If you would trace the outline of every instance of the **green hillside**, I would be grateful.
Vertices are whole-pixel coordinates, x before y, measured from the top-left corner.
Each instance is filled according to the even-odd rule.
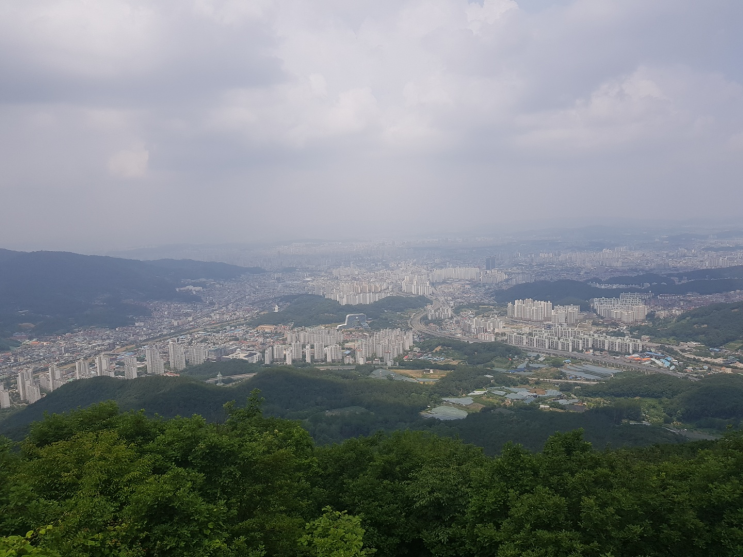
[[[584,282],[566,279],[554,281],[538,281],[531,283],[519,284],[502,291],[493,291],[493,295],[496,301],[500,303],[512,302],[517,299],[524,299],[528,298],[540,300],[548,300],[555,304],[578,303],[584,311],[590,308],[588,301],[593,298],[607,296],[611,291],[590,286]]]
[[[472,366],[488,364],[495,360],[508,360],[524,354],[521,349],[499,342],[491,342],[473,343],[444,338],[429,338],[417,344],[422,351],[429,352],[438,350],[437,354],[457,360],[461,360]]]
[[[554,304],[580,304],[583,311],[589,309],[588,301],[593,298],[618,296],[620,292],[651,292],[655,294],[683,294],[696,293],[705,295],[743,290],[743,278],[732,272],[724,278],[708,278],[700,274],[698,279],[678,284],[669,276],[665,281],[657,282],[645,289],[631,288],[619,290],[596,288],[585,282],[573,280],[540,281],[515,285],[505,290],[494,290],[491,295],[499,304],[527,298],[550,301]],[[654,275],[620,276],[613,280],[607,280],[606,283],[627,283],[631,284],[649,282],[648,278],[658,280],[665,278]]]
[[[639,405],[652,408],[657,416],[662,415],[666,423],[677,421],[706,428],[722,430],[731,427],[740,428],[743,421],[743,375],[722,374],[710,376],[698,381],[686,381],[667,376],[659,375],[621,377],[595,386],[584,387],[581,391],[583,395],[613,399],[630,399]]]
[[[336,301],[313,295],[301,295],[293,298],[286,308],[276,313],[267,313],[260,315],[251,322],[251,326],[270,324],[274,325],[292,323],[298,327],[343,323],[347,314],[358,313],[365,313],[368,319],[380,321],[380,326],[387,327],[396,325],[388,319],[394,314],[412,309],[424,308],[430,301],[424,297],[413,297],[391,296],[371,304],[359,305],[342,305]],[[373,322],[369,324],[374,326]]]
[[[690,341],[699,342],[710,347],[719,347],[733,341],[743,341],[743,302],[715,304],[698,308],[682,314],[674,319],[660,321],[651,325],[632,328],[634,333],[648,335],[658,338],[673,339],[680,341]]]
[[[741,531],[743,436],[734,433],[719,441],[618,450],[597,450],[577,431],[552,435],[538,454],[511,443],[494,459],[460,440],[411,431],[352,439],[340,444],[318,447],[297,422],[264,417],[259,396],[252,395],[246,406],[227,405],[225,422],[212,425],[199,416],[170,420],[147,418],[143,413],[123,413],[111,402],[36,422],[19,448],[0,440],[0,555],[60,557],[136,556],[181,557],[359,557],[373,554],[388,557],[429,556],[491,557],[646,556],[733,557],[743,554]],[[474,422],[474,428],[489,427],[490,423]]]
[[[129,302],[156,300],[199,301],[197,296],[176,290],[185,279],[233,279],[247,273],[254,273],[262,270],[218,263],[183,260],[142,261],[100,256],[89,256],[71,253],[39,251],[30,253],[12,252],[0,258],[0,337],[12,335],[19,323],[31,323],[35,334],[61,333],[76,327],[100,326],[113,327],[131,324],[134,318],[149,313],[140,305]]]
[[[23,410],[7,417],[0,425],[0,434],[18,439],[24,435],[29,424],[42,418],[45,413],[60,413],[110,400],[115,401],[122,410],[145,410],[147,414],[167,417],[200,415],[210,422],[221,422],[225,417],[222,407],[227,401],[244,399],[254,389],[259,389],[265,399],[265,412],[270,416],[298,420],[318,444],[335,443],[353,437],[408,428],[462,438],[482,447],[488,454],[497,454],[508,441],[517,441],[534,450],[539,450],[553,432],[583,428],[587,439],[599,446],[631,446],[680,441],[678,436],[661,428],[620,425],[626,411],[614,408],[591,410],[582,414],[539,411],[531,407],[515,407],[508,411],[488,408],[463,420],[442,423],[421,417],[420,412],[439,402],[441,397],[466,395],[469,391],[491,384],[482,368],[461,366],[434,385],[366,378],[368,372],[341,371],[337,372],[279,367],[260,372],[251,379],[230,387],[219,387],[184,377],[147,377],[129,381],[107,378],[98,378],[70,383]],[[500,384],[510,384],[513,380],[510,375],[487,371]],[[224,364],[225,376],[245,371],[245,367],[230,366],[230,362]],[[208,371],[215,375],[223,364],[211,364]],[[719,417],[713,413],[703,413],[703,417]]]
[[[676,273],[668,276],[674,276],[680,278],[684,277],[688,280],[700,280],[709,279],[713,280],[722,279],[743,279],[743,266],[733,266],[731,267],[712,269],[703,269]]]

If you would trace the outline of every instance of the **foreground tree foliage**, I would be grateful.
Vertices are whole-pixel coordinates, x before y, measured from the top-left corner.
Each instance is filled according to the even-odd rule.
[[[487,458],[478,447],[424,433],[404,432],[353,439],[337,445],[318,448],[296,422],[262,416],[257,392],[242,409],[228,404],[228,421],[211,425],[199,416],[169,420],[147,418],[143,413],[121,413],[113,402],[66,414],[50,416],[33,426],[27,438],[17,447],[8,442],[0,443],[0,556],[33,555],[64,556],[319,556],[352,557],[364,555],[405,556],[726,556],[743,555],[743,438],[736,433],[714,442],[614,451],[594,451],[578,432],[556,434],[538,455],[510,444],[498,458]]]

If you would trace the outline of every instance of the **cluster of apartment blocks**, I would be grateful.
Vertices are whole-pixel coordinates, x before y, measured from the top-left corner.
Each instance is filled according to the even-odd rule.
[[[326,298],[337,301],[342,305],[349,305],[370,304],[380,300],[390,295],[391,285],[386,282],[364,281],[353,281],[351,282],[342,282],[334,287],[331,291],[324,294]]]
[[[628,354],[632,354],[642,351],[643,347],[641,340],[628,337],[615,337],[588,333],[578,329],[567,327],[557,327],[551,330],[539,330],[528,333],[507,333],[506,342],[511,345],[528,348],[558,350],[568,352],[583,352],[589,350],[598,350]]]
[[[620,321],[624,323],[632,323],[644,320],[647,315],[648,309],[645,303],[652,294],[640,293],[621,293],[619,298],[596,298],[592,300],[591,305],[596,314],[605,318]]]
[[[422,296],[431,296],[433,293],[433,288],[428,280],[424,277],[414,275],[412,276],[406,276],[401,284],[401,292]]]
[[[309,363],[316,361],[335,362],[344,361],[345,352],[340,344],[343,340],[343,335],[340,331],[318,327],[294,331],[287,333],[287,344],[279,344],[266,348],[263,357],[264,363],[270,364],[276,361],[282,361],[288,365],[292,364],[294,360],[304,360]],[[368,338],[357,340],[355,348],[356,357],[354,362],[363,363],[375,356],[389,363],[405,351],[409,350],[413,343],[413,336],[412,331],[403,331],[399,329],[385,329],[376,332]]]
[[[385,362],[388,366],[393,364],[395,358],[402,355],[406,351],[410,350],[413,344],[413,331],[403,331],[399,329],[385,329],[375,333],[367,339],[363,339],[356,341],[355,351],[356,355],[356,363],[363,364],[375,357]]]
[[[461,328],[464,333],[468,333],[478,339],[490,342],[495,341],[495,334],[501,332],[504,327],[504,322],[496,317],[475,317],[463,320],[461,324]]]
[[[453,280],[464,280],[497,283],[504,281],[509,277],[502,272],[494,269],[484,271],[476,267],[453,267],[438,269],[418,275],[406,275],[400,283],[400,288],[403,293],[429,297],[433,295],[434,289],[431,283],[438,283]],[[389,282],[362,281],[344,282],[333,287],[329,292],[324,288],[310,288],[314,293],[323,295],[327,298],[335,300],[343,305],[350,304],[369,304],[391,295],[396,288]]]
[[[428,320],[449,319],[453,317],[453,313],[452,309],[448,305],[444,305],[437,307],[433,305],[426,306]]]
[[[252,352],[245,359],[251,363],[280,361],[290,364],[295,360],[338,362],[346,360],[350,363],[363,363],[375,356],[389,363],[413,345],[413,332],[387,329],[376,332],[369,337],[356,341],[356,357],[347,356],[340,344],[344,341],[343,331],[318,327],[287,332],[286,344],[278,344],[267,348],[264,353]],[[171,371],[182,371],[188,365],[200,365],[208,359],[226,355],[225,351],[202,344],[186,345],[172,339],[167,346],[167,360],[163,356],[163,349],[157,343],[145,346],[144,351],[147,374],[162,375],[166,372],[165,365],[168,361]],[[47,372],[35,377],[31,369],[19,371],[17,384],[20,400],[33,403],[40,399],[43,391],[53,391],[65,383],[56,364],[52,364]],[[79,380],[100,376],[115,376],[110,355],[100,354],[91,362],[85,359],[78,360],[75,364],[74,378]],[[123,356],[124,379],[135,379],[138,375],[138,361],[135,355],[127,354]],[[10,394],[0,382],[0,408],[10,408]]]
[[[48,366],[48,371],[36,377],[33,374],[33,369],[19,370],[17,377],[17,389],[20,400],[32,404],[40,399],[42,391],[52,392],[62,386],[65,382],[62,378],[61,373],[55,362]],[[84,359],[78,360],[75,365],[75,379],[84,379],[96,376],[113,376],[109,355],[101,354],[94,359],[94,368],[91,374],[89,362]],[[10,403],[9,393],[0,384],[0,408],[10,408]]]
[[[302,360],[303,356],[306,362],[321,361],[333,362],[342,360],[343,356],[340,344],[343,340],[343,333],[337,330],[318,327],[287,331],[286,338],[286,344],[278,344],[266,348],[263,358],[265,364],[282,361],[288,365],[292,364],[294,360]]]
[[[189,346],[181,344],[174,340],[168,342],[168,359],[170,370],[176,372],[181,371],[189,365],[199,365],[204,363],[209,356],[210,349],[205,344],[196,344]],[[165,373],[164,362],[158,345],[154,344],[145,347],[145,358],[148,374],[161,375]],[[129,379],[137,377],[137,362],[135,356],[126,356],[124,360],[125,374],[125,378]]]
[[[507,316],[510,318],[542,322],[548,321],[557,324],[562,324],[573,325],[577,323],[580,311],[580,307],[576,305],[555,306],[549,301],[541,301],[529,299],[517,300],[507,305]]]
[[[345,293],[337,292],[333,292],[325,295],[326,298],[337,301],[342,305],[351,305],[370,304],[385,298],[391,294],[384,292]]]
[[[444,282],[450,280],[464,280],[477,281],[487,283],[497,283],[502,282],[508,279],[508,275],[496,269],[487,269],[484,271],[476,267],[451,267],[433,270],[430,274],[430,280],[435,283]]]

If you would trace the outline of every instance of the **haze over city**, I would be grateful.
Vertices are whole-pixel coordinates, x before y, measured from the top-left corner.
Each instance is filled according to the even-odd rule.
[[[12,249],[61,249],[88,253],[178,242],[234,242],[500,231],[511,227],[657,221],[681,224],[732,219],[740,214],[743,138],[742,3],[734,1],[545,0],[300,2],[289,0],[244,2],[201,0],[174,2],[45,0],[37,2],[7,1],[0,8],[0,156],[3,215],[0,225],[1,246]]]

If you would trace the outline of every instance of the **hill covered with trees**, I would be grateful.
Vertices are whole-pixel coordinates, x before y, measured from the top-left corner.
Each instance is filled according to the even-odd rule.
[[[534,557],[603,556],[738,556],[743,550],[741,509],[743,505],[743,436],[734,433],[719,441],[598,452],[576,432],[553,434],[539,454],[509,443],[498,457],[486,457],[479,448],[454,439],[410,431],[351,439],[339,444],[318,447],[297,422],[262,415],[259,395],[253,394],[244,408],[228,403],[224,423],[210,423],[199,416],[169,420],[121,411],[112,402],[37,421],[18,447],[0,441],[0,554],[57,557],[138,556],[155,555],[164,557],[259,556],[355,557],[372,554],[388,556],[530,556]]]
[[[293,323],[297,327],[302,327],[331,324],[343,323],[347,314],[358,313],[365,313],[368,319],[379,321],[378,326],[373,322],[369,324],[376,328],[384,328],[396,325],[389,320],[394,314],[412,309],[424,308],[430,302],[427,298],[420,296],[391,296],[370,304],[358,305],[342,305],[338,302],[321,296],[309,295],[292,296],[290,301],[286,308],[276,313],[263,313],[251,322],[251,327],[266,324],[272,325]]]
[[[593,279],[582,281],[564,279],[552,281],[544,280],[516,285],[504,290],[492,290],[492,296],[497,303],[507,303],[517,299],[529,298],[550,301],[554,304],[573,304],[580,305],[583,311],[590,309],[589,301],[593,298],[618,296],[620,292],[651,292],[655,294],[683,294],[696,293],[704,295],[743,290],[743,271],[736,266],[724,272],[714,272],[718,270],[705,270],[683,273],[684,276],[647,274],[643,275],[615,277],[604,281]],[[593,281],[608,284],[651,284],[643,288],[624,288],[620,290],[599,288],[588,283]]]
[[[17,440],[22,438],[31,423],[42,419],[45,414],[61,413],[107,401],[114,401],[123,411],[144,409],[148,416],[158,415],[168,418],[198,414],[209,422],[220,423],[226,418],[222,407],[228,401],[245,399],[253,389],[259,389],[265,399],[264,411],[267,415],[299,421],[318,444],[338,443],[353,437],[406,429],[435,432],[443,436],[460,437],[483,448],[487,454],[497,454],[508,441],[515,440],[533,450],[540,450],[550,435],[583,427],[586,439],[601,447],[639,446],[657,443],[678,443],[682,437],[659,427],[639,427],[621,423],[624,418],[633,417],[638,407],[629,408],[621,402],[579,414],[564,412],[543,412],[532,406],[505,408],[487,407],[460,420],[445,422],[423,418],[420,413],[440,403],[443,397],[463,396],[475,389],[493,384],[508,385],[517,382],[512,376],[473,366],[458,366],[437,383],[431,384],[374,379],[367,377],[372,368],[368,366],[357,371],[323,371],[312,368],[275,367],[258,372],[253,378],[230,387],[217,387],[186,377],[144,377],[131,382],[103,377],[69,383],[40,400],[0,422],[0,433]],[[228,362],[207,366],[214,376],[223,369],[226,376],[255,371],[257,366]],[[724,416],[734,421],[739,414],[733,409]],[[716,411],[713,404],[703,417],[710,418]],[[673,399],[673,405],[683,404],[685,399]],[[207,377],[197,370],[196,377]],[[672,378],[683,385],[687,382]]]
[[[31,324],[36,333],[56,333],[83,326],[123,326],[131,323],[134,317],[148,314],[147,310],[136,302],[162,300],[198,301],[194,294],[176,291],[184,279],[232,279],[247,273],[263,272],[257,268],[245,268],[226,264],[185,260],[142,261],[100,256],[89,256],[63,252],[6,252],[0,256],[0,338],[6,338],[16,332],[18,324]]]
[[[684,313],[675,318],[666,320],[659,320],[649,325],[634,327],[632,331],[636,334],[649,335],[653,337],[681,341],[690,341],[699,342],[710,347],[719,347],[734,341],[743,341],[743,302],[715,304],[695,309]]]

